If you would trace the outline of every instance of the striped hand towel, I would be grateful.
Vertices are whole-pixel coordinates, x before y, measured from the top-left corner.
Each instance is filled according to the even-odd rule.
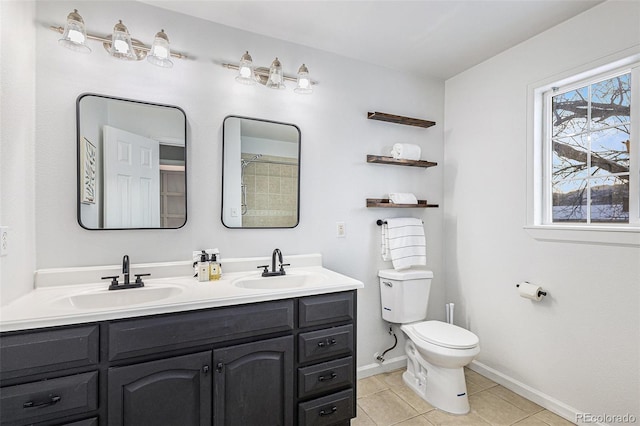
[[[386,261],[391,260],[395,270],[407,269],[414,265],[426,265],[426,242],[423,225],[421,219],[411,218],[392,218],[386,220],[382,227],[382,239],[381,244],[382,258]]]

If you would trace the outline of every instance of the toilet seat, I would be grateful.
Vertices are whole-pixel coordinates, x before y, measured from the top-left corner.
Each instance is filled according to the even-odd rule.
[[[439,321],[424,321],[409,325],[420,339],[437,346],[453,349],[468,349],[476,347],[479,343],[478,337],[473,333],[463,328],[447,323]]]

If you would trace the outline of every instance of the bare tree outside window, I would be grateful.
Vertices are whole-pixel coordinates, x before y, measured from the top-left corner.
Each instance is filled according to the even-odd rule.
[[[552,197],[552,222],[605,223],[629,223],[630,116],[631,74],[627,73],[552,96],[551,117],[552,168],[551,173]]]

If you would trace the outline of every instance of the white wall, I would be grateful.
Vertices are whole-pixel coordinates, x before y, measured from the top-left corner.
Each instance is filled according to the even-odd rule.
[[[445,103],[445,277],[448,298],[456,302],[456,322],[469,328],[479,336],[482,349],[479,362],[579,411],[603,414],[640,414],[640,316],[640,249],[624,246],[577,244],[534,240],[524,229],[526,214],[526,155],[527,85],[569,70],[631,46],[640,46],[640,2],[606,2],[447,81]],[[535,303],[518,297],[515,284],[523,279],[547,288],[549,295],[543,302]]]
[[[0,94],[0,225],[9,226],[9,254],[0,258],[0,303],[5,303],[28,291],[32,286],[32,279],[35,266],[35,226],[34,149],[35,135],[34,128],[35,106],[35,65],[36,61],[35,32],[23,30],[33,27],[35,16],[35,3],[27,1],[0,1]]]
[[[442,209],[392,211],[365,208],[366,197],[382,197],[393,191],[411,192],[436,204],[442,200],[442,168],[407,168],[365,163],[367,154],[386,154],[393,143],[400,141],[420,144],[425,159],[442,162],[444,82],[415,77],[301,46],[233,29],[133,2],[37,2],[36,33],[37,40],[36,91],[35,194],[28,194],[27,201],[36,205],[37,268],[117,264],[126,252],[133,263],[190,259],[192,250],[218,246],[223,257],[266,256],[276,247],[288,254],[321,252],[327,267],[365,282],[365,288],[359,292],[358,365],[373,363],[373,353],[385,348],[390,340],[380,314],[377,269],[391,266],[380,260],[378,217],[409,215],[423,218],[428,238],[429,265],[436,275],[431,298],[431,317],[444,317],[444,292],[442,276]],[[86,231],[76,224],[76,159],[75,100],[79,94],[88,92],[181,106],[188,118],[188,225],[178,230]],[[222,120],[230,114],[294,123],[301,128],[301,220],[297,228],[278,230],[229,230],[220,222],[222,146]],[[99,43],[91,42],[92,54],[82,55],[57,46],[59,35],[47,29],[50,24],[61,25],[72,8],[78,8],[90,32],[108,35],[117,19],[122,19],[134,37],[147,42],[161,28],[165,28],[174,48],[196,59],[176,60],[173,70],[161,69],[146,63],[127,63],[110,58]],[[220,66],[220,61],[237,62],[244,51],[249,50],[257,64],[268,65],[277,54],[287,73],[293,74],[304,61],[320,84],[311,96],[299,96],[291,90],[277,91],[235,84],[235,73]],[[434,128],[424,129],[366,120],[366,111],[381,111],[438,121]],[[346,238],[335,238],[337,221],[346,223]],[[23,290],[31,284],[25,277],[19,282],[9,284]],[[401,347],[388,356],[401,355]],[[23,267],[30,275],[34,268]]]

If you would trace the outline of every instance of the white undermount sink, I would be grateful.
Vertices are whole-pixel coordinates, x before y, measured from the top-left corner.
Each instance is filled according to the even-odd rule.
[[[305,287],[316,285],[327,281],[327,276],[321,273],[313,272],[292,272],[285,275],[273,276],[269,277],[255,276],[245,277],[236,279],[232,283],[235,287],[250,289],[262,289],[266,290],[271,289],[287,289]]]
[[[100,289],[67,296],[58,300],[58,304],[69,305],[79,309],[102,309],[141,304],[162,300],[182,293],[183,289],[178,286],[165,285],[167,286],[147,286],[139,288],[116,290]]]

